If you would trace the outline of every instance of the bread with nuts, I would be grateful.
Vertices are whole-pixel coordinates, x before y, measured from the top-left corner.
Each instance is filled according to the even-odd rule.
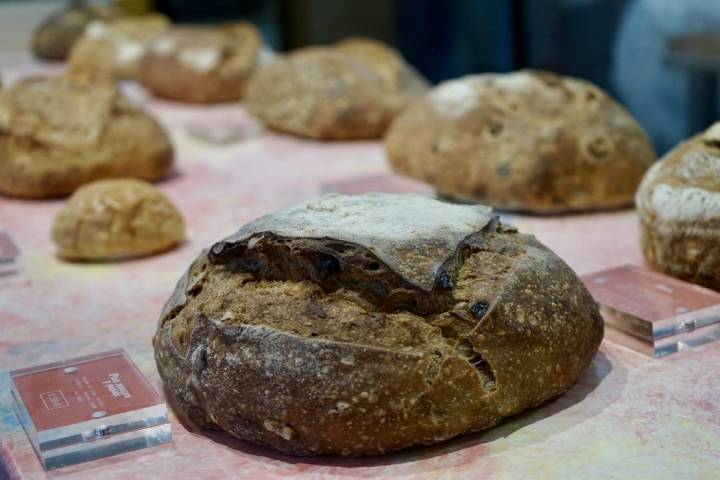
[[[433,184],[440,194],[460,200],[486,203],[501,209],[545,213],[631,206],[635,191],[643,174],[656,158],[645,132],[626,111],[599,88],[586,81],[544,72],[522,71],[509,74],[472,75],[440,84],[420,101],[413,104],[393,122],[385,138],[385,148],[392,167],[397,171]]]
[[[418,195],[369,194],[362,196],[330,195],[257,219],[200,254],[179,282],[162,312],[154,340],[157,367],[178,409],[202,426],[223,429],[240,438],[298,455],[366,455],[387,452],[419,444],[433,444],[460,434],[488,428],[505,418],[567,391],[591,361],[603,336],[603,324],[593,299],[569,267],[535,239],[502,225],[487,207],[453,205]]]

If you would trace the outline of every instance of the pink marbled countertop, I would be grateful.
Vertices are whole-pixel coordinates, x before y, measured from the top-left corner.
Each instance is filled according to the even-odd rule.
[[[214,478],[430,478],[434,479],[597,478],[707,479],[720,478],[720,343],[655,360],[605,341],[591,367],[566,395],[480,434],[464,436],[433,447],[424,447],[379,457],[356,459],[286,457],[218,433],[203,432],[181,423],[172,415],[174,444],[44,472],[9,405],[7,374],[0,374],[0,477],[41,479]],[[187,134],[187,124],[249,123],[240,106],[192,107],[157,101],[147,103],[172,133],[178,160],[177,175],[157,185],[178,204],[188,223],[188,240],[181,248],[160,256],[118,264],[71,264],[56,260],[49,236],[49,224],[63,201],[20,201],[0,197],[0,229],[7,230],[22,249],[22,281],[0,282],[0,371],[117,348],[125,348],[158,390],[162,387],[152,359],[151,340],[159,312],[179,276],[200,249],[231,233],[249,219],[322,193],[330,185],[341,185],[358,177],[383,178],[389,172],[379,142],[318,143],[265,132],[226,147],[206,143]],[[507,217],[523,231],[533,233],[562,257],[580,274],[624,263],[643,263],[637,243],[636,217],[632,211],[558,217]],[[4,75],[6,80],[38,70],[35,65],[18,62]],[[417,188],[416,184],[394,182],[384,186]]]

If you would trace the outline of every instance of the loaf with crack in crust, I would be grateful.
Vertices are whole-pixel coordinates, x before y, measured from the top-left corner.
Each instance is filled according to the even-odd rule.
[[[240,438],[298,455],[334,454],[357,455],[378,454],[418,444],[432,444],[463,433],[485,429],[512,415],[567,391],[591,361],[603,336],[602,320],[592,298],[568,265],[536,240],[500,223],[488,207],[454,205],[417,195],[370,194],[352,197],[333,194],[254,220],[232,236],[203,251],[183,276],[163,311],[154,340],[157,365],[177,408],[201,426],[223,429]]]

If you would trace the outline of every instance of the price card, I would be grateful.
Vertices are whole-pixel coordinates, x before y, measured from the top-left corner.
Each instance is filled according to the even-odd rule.
[[[44,467],[50,469],[129,451],[170,442],[171,434],[166,405],[122,349],[18,370],[10,372],[16,412]]]

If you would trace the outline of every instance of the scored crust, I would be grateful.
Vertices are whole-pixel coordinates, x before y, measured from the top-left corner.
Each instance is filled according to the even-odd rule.
[[[218,27],[192,27],[174,28],[154,40],[150,45],[141,63],[140,72],[140,82],[158,96],[181,101],[204,103],[237,100],[241,97],[250,75],[258,65],[262,44],[260,35],[252,24],[245,22],[239,22]]]
[[[301,136],[319,139],[349,139],[378,138],[384,133],[392,119],[416,96],[426,90],[426,83],[396,52],[375,42],[356,39],[335,47],[318,47],[304,48],[278,57],[273,63],[261,68],[251,77],[244,100],[249,112],[261,119],[269,128]]]
[[[12,196],[41,198],[67,195],[83,184],[96,179],[111,177],[131,177],[154,181],[168,174],[172,166],[173,154],[170,142],[162,127],[147,113],[133,106],[110,85],[92,85],[63,77],[31,79],[19,82],[0,92],[0,192]]]
[[[184,238],[184,225],[181,215],[165,195],[149,183],[133,179],[110,179],[96,181],[79,188],[55,217],[52,228],[52,238],[58,249],[58,256],[67,260],[98,261],[119,260],[161,252],[179,244]]]
[[[720,122],[671,150],[647,172],[639,188],[636,198],[639,217],[642,249],[647,262],[654,268],[679,278],[720,290],[720,197]]]
[[[162,312],[154,342],[158,368],[177,407],[201,426],[223,429],[241,438],[299,455],[330,454],[353,455],[377,454],[419,444],[432,444],[462,433],[488,428],[504,418],[565,392],[592,360],[602,338],[602,322],[593,299],[569,267],[536,240],[503,226],[483,208],[446,204],[416,195],[371,194],[358,197],[333,195],[260,219],[199,255],[183,277]],[[346,221],[363,209],[394,211],[382,220],[382,212],[358,216],[356,224]],[[367,234],[383,230],[366,222],[379,222],[393,232],[384,237]],[[433,218],[418,228],[418,217],[425,212]],[[415,244],[415,259],[403,247]],[[433,281],[428,289],[423,282],[429,271]]]
[[[477,201],[508,210],[547,212],[620,207],[630,205],[641,176],[656,158],[645,133],[626,111],[599,88],[585,81],[543,72],[522,71],[509,74],[491,74],[473,75],[440,84],[421,100],[410,106],[391,125],[385,139],[385,148],[392,167],[398,172],[426,181],[435,186],[440,194],[462,200]]]

